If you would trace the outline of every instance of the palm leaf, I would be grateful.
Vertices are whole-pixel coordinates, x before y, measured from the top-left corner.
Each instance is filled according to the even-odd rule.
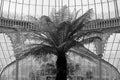
[[[89,21],[88,20],[89,17],[90,19],[90,14],[92,13],[92,9],[89,10],[83,15],[79,17],[77,18],[79,19],[74,20],[72,23],[73,30],[72,31],[69,35],[68,37],[70,38],[70,37],[79,31],[85,26],[85,22]]]
[[[81,9],[79,9],[74,15],[73,13],[74,16],[72,20],[73,21],[77,18],[78,14],[79,13]],[[75,12],[75,8],[74,11],[72,12]]]
[[[67,21],[63,21],[65,22],[60,23],[58,28],[57,33],[59,33],[61,41],[62,42],[63,42],[68,38],[66,38],[71,31],[71,22]]]
[[[89,19],[90,19],[90,15],[94,12],[92,11],[94,10],[90,9],[88,11],[81,16],[77,18],[77,19],[72,22],[72,24],[78,26],[81,22],[82,20],[84,22],[85,21]]]
[[[32,55],[36,58],[38,58],[42,57],[42,55],[52,54],[56,55],[56,49],[54,47],[47,45],[43,44],[39,44],[41,45],[37,45],[36,47],[33,47],[23,51],[22,54],[19,55],[19,58],[24,57],[26,57]]]
[[[102,39],[100,37],[96,36],[88,38],[82,40],[81,43],[82,44],[87,44],[91,43],[95,40],[98,39],[102,41]]]
[[[93,34],[101,34],[103,32],[99,31],[95,31],[91,30],[92,31],[80,31],[73,35],[73,38],[77,40],[81,38],[84,38],[85,36],[89,36]]]

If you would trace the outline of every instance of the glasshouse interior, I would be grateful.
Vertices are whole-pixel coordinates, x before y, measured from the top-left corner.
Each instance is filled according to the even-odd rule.
[[[0,80],[120,80],[120,29],[120,0],[0,0]]]

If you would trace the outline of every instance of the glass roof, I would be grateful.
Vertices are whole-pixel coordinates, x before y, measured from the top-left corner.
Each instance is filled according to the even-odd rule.
[[[62,6],[66,5],[68,6],[71,12],[75,10],[80,10],[79,16],[80,15],[81,15],[89,9],[93,8],[94,13],[93,18],[96,19],[108,19],[118,17],[120,16],[120,0],[0,0],[0,5],[1,3],[0,10],[1,10],[0,13],[1,17],[3,17],[13,19],[28,20],[28,21],[30,20],[28,16],[33,16],[38,18],[39,17],[42,15],[50,15],[50,13],[55,7],[58,11]],[[118,33],[111,33],[109,38],[108,39],[107,44],[106,42],[103,55],[103,59],[104,59],[115,66],[120,72],[120,34]],[[14,60],[15,60],[13,48],[13,44],[11,42],[10,38],[5,34],[0,33],[0,67],[2,68]],[[92,44],[87,45],[85,46],[90,49],[92,52],[96,53],[95,48],[96,47]]]

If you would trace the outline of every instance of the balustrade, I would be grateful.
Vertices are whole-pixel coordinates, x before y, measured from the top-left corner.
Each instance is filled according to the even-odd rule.
[[[84,30],[91,30],[94,29],[92,30],[97,29],[101,29],[105,28],[116,27],[120,26],[120,18],[115,18],[111,19],[105,20],[102,19],[94,20],[87,24],[83,29]],[[20,27],[23,31],[23,29],[28,30],[37,30],[41,28],[37,26],[35,26],[37,27],[33,26],[33,23],[26,21],[15,20],[11,19],[1,18],[0,21],[0,26],[9,27],[14,27],[14,25],[19,25],[19,29]]]

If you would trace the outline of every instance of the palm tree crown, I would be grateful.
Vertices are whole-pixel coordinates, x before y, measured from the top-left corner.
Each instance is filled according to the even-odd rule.
[[[87,23],[89,23],[90,18],[92,11],[92,9],[89,10],[85,13],[82,16],[78,17],[77,16],[79,12],[78,10],[74,15],[70,13],[70,12],[67,6],[63,6],[63,8],[57,12],[52,12],[51,16],[50,17],[46,16],[42,16],[38,21],[36,18],[32,17],[31,18],[35,20],[31,22],[34,24],[30,25],[31,26],[36,26],[40,28],[40,30],[38,31],[34,31],[30,34],[28,34],[29,36],[29,38],[33,38],[35,40],[39,41],[39,43],[30,44],[28,47],[30,48],[28,49],[18,56],[21,57],[25,57],[31,55],[32,55],[37,59],[41,58],[43,55],[52,54],[56,55],[57,57],[56,65],[57,69],[57,73],[56,80],[67,80],[67,76],[68,72],[67,67],[66,53],[72,48],[77,47],[84,47],[84,44],[90,43],[94,41],[96,39],[100,39],[101,41],[101,38],[97,36],[89,37],[92,33],[101,33],[98,31],[83,31],[83,27],[85,27]]]
[[[58,52],[61,52],[59,51],[66,53],[70,48],[77,47],[83,47],[85,43],[86,44],[92,42],[96,39],[102,39],[96,36],[92,37],[86,37],[93,33],[100,33],[97,31],[90,31],[86,32],[82,30],[89,21],[91,13],[92,13],[92,9],[88,10],[86,13],[81,16],[77,18],[78,11],[73,18],[73,15],[68,12],[68,9],[65,5],[62,9],[57,12],[53,14],[52,14],[51,18],[47,16],[42,16],[39,20],[35,19],[34,24],[31,26],[38,26],[40,27],[40,31],[38,32],[33,32],[32,37],[33,38],[38,40],[42,42],[40,43],[33,44],[30,46],[34,46],[34,47],[30,49],[31,50],[26,53],[22,54],[22,55],[26,56],[30,54],[35,56],[36,57],[40,57],[41,54],[51,54],[51,53],[55,55],[59,55]],[[67,16],[69,15],[70,17]],[[66,10],[67,12],[65,12]],[[72,16],[70,16],[71,14]]]

